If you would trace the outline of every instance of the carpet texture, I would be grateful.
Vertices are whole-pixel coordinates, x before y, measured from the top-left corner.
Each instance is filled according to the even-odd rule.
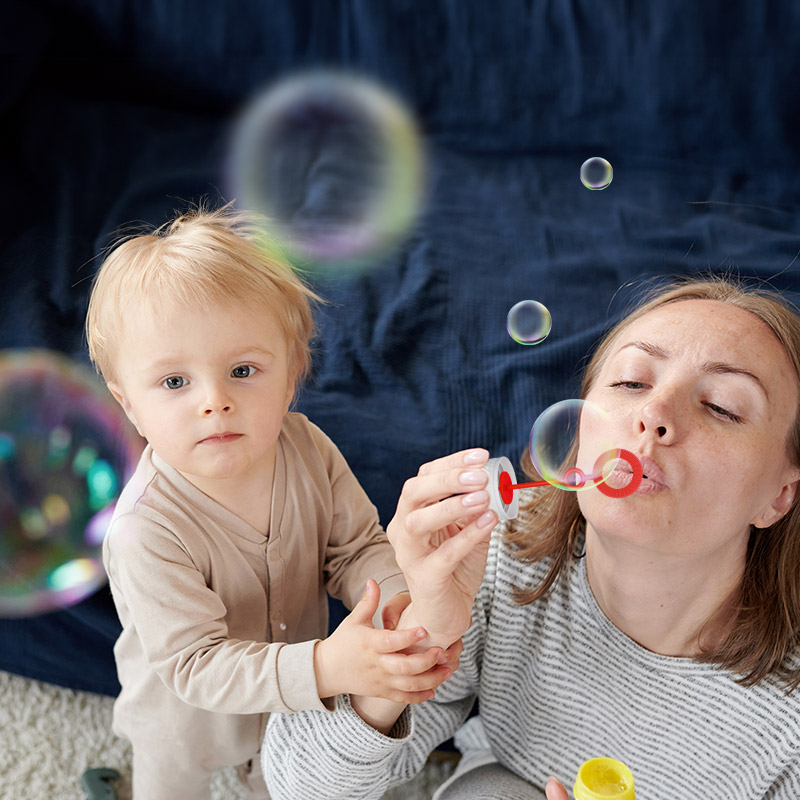
[[[122,776],[114,784],[119,800],[130,800],[131,750],[128,743],[115,737],[111,731],[112,697],[67,689],[0,671],[0,800],[83,800],[86,796],[80,785],[80,777],[87,768],[106,766],[116,769]],[[432,759],[415,780],[386,794],[383,800],[430,800],[434,791],[453,771],[453,762]],[[212,800],[244,800],[245,794],[239,787],[234,768],[226,768],[215,773],[212,788]]]

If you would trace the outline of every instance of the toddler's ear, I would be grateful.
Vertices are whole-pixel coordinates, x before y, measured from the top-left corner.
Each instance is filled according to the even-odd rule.
[[[127,417],[136,429],[140,436],[144,436],[137,423],[131,406],[127,399],[121,391],[121,387],[117,384],[112,382],[108,382],[107,386],[110,392],[123,409]]]
[[[288,413],[289,410],[295,397],[297,386],[296,387],[297,369],[294,369],[290,369],[288,376],[288,384],[284,407],[284,414]]]

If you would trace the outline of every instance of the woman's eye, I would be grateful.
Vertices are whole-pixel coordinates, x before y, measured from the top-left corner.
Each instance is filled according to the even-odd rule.
[[[244,378],[252,376],[255,372],[255,368],[250,365],[242,365],[234,368],[231,373],[233,377],[238,378]]]
[[[646,385],[642,382],[634,381],[627,381],[621,380],[608,385],[611,388],[615,388],[622,387],[632,389],[639,389],[644,387]]]
[[[162,385],[169,389],[175,389],[182,388],[186,383],[186,379],[180,376],[171,376],[163,381]]]
[[[706,402],[706,406],[713,412],[718,415],[724,416],[734,422],[738,423],[743,421],[742,417],[730,412],[723,408],[711,403]]]

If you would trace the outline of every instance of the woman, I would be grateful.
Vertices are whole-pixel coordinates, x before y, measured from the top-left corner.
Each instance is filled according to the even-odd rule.
[[[800,648],[800,317],[778,298],[719,279],[682,282],[662,292],[610,330],[588,366],[580,396],[606,410],[610,422],[603,432],[581,425],[578,464],[603,435],[639,456],[645,477],[633,496],[617,500],[592,489],[570,493],[550,486],[522,497],[520,516],[490,537],[486,532],[488,495],[460,483],[471,450],[427,464],[407,483],[388,531],[413,597],[398,626],[423,625],[434,644],[448,645],[466,630],[460,670],[427,703],[412,708],[370,698],[339,696],[335,713],[312,712],[271,718],[262,756],[273,798],[380,798],[387,787],[408,779],[420,769],[432,748],[459,730],[478,696],[481,716],[469,721],[456,739],[467,750],[457,776],[437,793],[438,798],[569,798],[566,790],[583,760],[604,754],[626,762],[635,775],[638,798],[654,799],[798,800],[800,792]]]

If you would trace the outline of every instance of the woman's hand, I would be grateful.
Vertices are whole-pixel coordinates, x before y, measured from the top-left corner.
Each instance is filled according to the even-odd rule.
[[[491,532],[497,521],[496,513],[487,510],[490,498],[486,489],[488,475],[480,468],[488,462],[489,453],[482,448],[459,452],[423,465],[416,476],[406,481],[394,517],[387,527],[387,535],[394,548],[397,561],[405,575],[411,595],[414,618],[429,634],[428,642],[445,647],[460,638],[470,625],[472,604],[483,577]]]
[[[563,784],[555,778],[551,776],[548,780],[545,788],[547,800],[570,800],[569,794]]]

